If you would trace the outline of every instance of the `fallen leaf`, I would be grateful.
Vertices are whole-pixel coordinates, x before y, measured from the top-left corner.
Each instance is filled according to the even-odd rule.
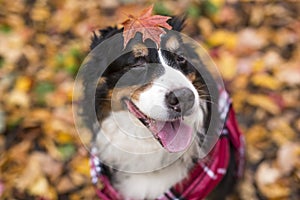
[[[53,200],[57,199],[57,195],[55,190],[49,184],[46,178],[41,176],[42,177],[38,177],[35,181],[29,188],[29,193],[32,195],[47,199],[51,199]]]
[[[225,51],[220,54],[220,59],[217,59],[216,62],[217,66],[221,73],[223,78],[226,80],[230,80],[237,76],[237,61],[235,56],[228,52]]]
[[[296,168],[296,162],[298,161],[299,163],[299,155],[297,155],[297,152],[300,152],[300,145],[296,143],[292,143],[288,142],[286,143],[280,147],[277,153],[277,159],[276,159],[278,166],[281,171],[282,174],[287,175],[292,171],[295,166]]]
[[[208,37],[207,42],[212,46],[223,46],[227,49],[231,50],[235,48],[237,44],[237,37],[235,33],[233,32],[222,30],[218,30],[214,32],[209,36],[211,37]]]
[[[267,161],[264,161],[264,162],[260,164],[256,172],[255,177],[256,182],[259,189],[262,193],[262,194],[268,198],[272,199],[276,199],[283,198],[288,196],[290,192],[290,188],[286,185],[285,184],[281,184],[279,180],[280,179],[282,175],[280,170],[273,164]]]
[[[281,86],[280,82],[275,78],[272,76],[265,73],[258,73],[260,74],[255,74],[251,79],[254,85],[264,88],[270,89],[272,90],[276,90],[280,88]]]
[[[8,107],[12,108],[16,107],[27,108],[30,106],[30,102],[31,100],[28,94],[24,92],[16,90],[13,90],[9,95],[7,98],[7,102],[6,103]]]
[[[80,186],[85,183],[87,182],[85,181],[90,181],[90,179],[86,179],[86,177],[81,174],[78,173],[74,171],[71,173],[70,172],[70,176],[72,180],[72,181],[76,186]]]
[[[282,65],[283,61],[279,54],[277,54],[279,53],[273,50],[269,50],[271,51],[266,52],[266,54],[265,54],[263,59],[266,67],[268,69],[272,69],[278,67]]]
[[[38,103],[40,104],[44,104],[46,101],[47,94],[48,94],[54,91],[55,89],[55,87],[53,83],[44,81],[45,82],[40,82],[35,86],[34,91],[36,94]]]
[[[41,178],[44,175],[41,169],[41,167],[38,158],[33,155],[32,155],[30,156],[29,156],[27,165],[24,168],[23,172],[15,181],[16,186],[19,190],[23,191],[35,184],[37,179]]]
[[[282,185],[279,183],[275,184],[267,185],[260,185],[258,186],[261,193],[268,199],[288,199],[289,195],[291,192],[291,188],[288,186]]]
[[[60,193],[65,193],[72,190],[76,188],[76,187],[69,176],[63,176],[60,180],[57,185],[57,191]]]
[[[248,162],[256,164],[257,163],[263,158],[264,158],[264,154],[263,153],[260,149],[255,146],[257,145],[253,145],[250,143],[246,143],[248,144],[247,151],[247,160]]]
[[[105,9],[113,9],[119,6],[120,2],[116,0],[102,0],[101,3],[101,7]]]
[[[74,160],[73,158],[71,165],[72,167],[75,171],[88,177],[90,176],[90,159],[88,157],[84,157],[84,158],[80,156],[77,156]]]
[[[271,98],[265,95],[257,94],[251,94],[253,95],[249,95],[248,99],[247,97],[247,102],[251,105],[258,107],[269,112],[270,113],[275,115],[280,113],[280,109],[278,105],[277,104],[273,102]]]
[[[266,141],[268,138],[268,132],[266,128],[264,126],[257,124],[248,129],[245,133],[246,141],[249,145],[256,146],[260,144],[262,142]]]
[[[253,181],[254,177],[252,173],[250,171],[246,171],[244,176],[240,183],[237,186],[237,191],[239,195],[239,197],[243,200],[250,200],[248,199],[254,200],[258,200],[258,198],[256,196],[256,188],[254,186]]]
[[[160,38],[161,34],[167,33],[161,28],[165,28],[171,31],[172,27],[167,23],[167,20],[171,18],[170,17],[158,15],[152,15],[153,6],[150,6],[150,7],[142,11],[142,13],[137,17],[131,15],[127,16],[130,18],[125,21],[122,24],[124,27],[123,35],[124,39],[124,48],[125,48],[130,39],[134,38],[135,34],[138,32],[142,33],[143,37],[142,39],[144,43],[146,39],[150,39],[155,42],[158,48],[160,44]]]
[[[37,5],[36,7],[35,5],[30,14],[32,19],[35,21],[43,21],[47,20],[50,16],[50,11],[48,7],[44,5]]]
[[[16,82],[15,89],[21,92],[28,92],[31,86],[32,82],[30,78],[25,76],[20,76],[17,80]]]
[[[280,146],[285,144],[289,141],[292,141],[296,139],[297,135],[297,134],[293,129],[290,123],[287,119],[287,116],[283,116],[285,117],[271,119],[270,121],[266,124],[268,127],[272,132],[270,135],[273,141],[279,145]]]
[[[67,143],[69,144],[66,144],[58,146],[58,151],[61,153],[63,160],[67,160],[71,158],[71,156],[73,156],[76,151],[76,150],[75,146],[71,143]]]
[[[299,63],[297,64],[292,64],[293,67],[291,67],[287,65],[282,66],[282,69],[277,71],[275,75],[275,76],[278,80],[283,82],[291,86],[295,86],[300,84],[300,72]]]
[[[74,136],[72,135],[68,132],[61,131],[57,133],[55,139],[58,143],[63,144],[69,143],[73,141],[74,140]]]
[[[266,44],[267,40],[260,35],[259,35],[258,31],[252,28],[247,28],[242,30],[238,33],[237,46],[238,44],[237,50],[238,48],[239,53],[246,53],[248,54],[253,52],[263,47]]]
[[[212,24],[210,20],[204,17],[201,17],[198,21],[197,25],[203,36],[207,38],[210,36],[213,30]]]
[[[57,179],[61,174],[63,170],[63,164],[53,158],[48,154],[40,152],[35,152],[30,155],[34,157],[38,162],[40,166],[43,173],[49,177],[52,181]]]

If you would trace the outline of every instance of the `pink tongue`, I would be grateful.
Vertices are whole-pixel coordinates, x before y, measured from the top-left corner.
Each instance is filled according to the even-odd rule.
[[[158,130],[157,136],[160,140],[164,147],[166,149],[170,152],[179,152],[185,150],[188,146],[191,140],[192,136],[192,128],[183,123],[180,119],[172,122],[161,122],[157,121],[156,123]]]

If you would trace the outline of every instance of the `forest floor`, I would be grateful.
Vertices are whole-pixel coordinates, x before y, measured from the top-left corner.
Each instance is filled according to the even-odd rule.
[[[138,13],[153,2],[140,0],[138,4],[127,0],[80,1],[76,0],[1,0],[0,5],[0,185],[0,199],[96,199],[95,192],[90,180],[89,161],[89,154],[77,136],[72,113],[72,98],[73,86],[77,71],[89,51],[89,44],[93,31],[119,23],[125,13]],[[195,39],[205,47],[221,72],[225,85],[231,96],[241,129],[245,136],[247,144],[247,162],[244,179],[238,186],[238,192],[232,199],[254,200],[259,199],[287,199],[300,200],[300,3],[291,1],[272,1],[268,3],[242,3],[233,0],[226,3],[222,0],[192,1],[167,1],[155,2],[155,12],[164,15],[175,15],[186,13],[188,22],[183,32]]]

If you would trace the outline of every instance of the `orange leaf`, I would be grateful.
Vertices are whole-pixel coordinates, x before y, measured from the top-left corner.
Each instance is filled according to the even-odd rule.
[[[155,43],[159,48],[160,40],[160,35],[166,33],[162,28],[162,27],[170,30],[173,28],[167,23],[167,20],[171,18],[170,17],[158,15],[152,15],[153,5],[148,8],[142,11],[141,15],[137,17],[130,15],[128,15],[129,19],[128,19],[121,24],[124,26],[123,36],[124,38],[124,49],[128,43],[135,35],[138,32],[142,33],[143,37],[142,39],[144,43],[146,39],[150,39],[155,42]]]

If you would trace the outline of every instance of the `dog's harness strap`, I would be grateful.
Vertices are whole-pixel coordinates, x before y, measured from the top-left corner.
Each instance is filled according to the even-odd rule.
[[[226,173],[230,158],[230,145],[234,147],[237,170],[236,176],[239,177],[243,175],[244,161],[244,139],[238,128],[233,109],[229,98],[225,90],[220,90],[219,111],[222,117],[225,121],[225,125],[221,132],[220,137],[215,146],[205,159],[199,160],[191,171],[188,178],[177,184],[167,191],[160,197],[156,200],[199,200],[205,198],[218,184],[222,179]],[[102,165],[99,159],[94,155],[92,150],[91,163],[91,171],[92,181],[96,187],[96,192],[99,198],[103,200],[118,200],[122,199],[119,193],[111,185],[107,176],[101,171]]]
[[[97,156],[91,155],[90,164],[91,168],[91,172],[92,182],[94,184],[97,196],[102,200],[116,200],[121,199],[119,194],[113,187],[110,183],[110,182],[107,176],[105,176],[102,172],[102,164],[98,158]]]
[[[168,200],[171,195],[172,200],[179,199],[187,199],[189,200],[194,199],[196,200],[205,198],[215,187],[221,180],[226,173],[226,169],[228,165],[230,153],[229,150],[229,142],[228,137],[221,137],[213,149],[207,157],[206,161],[200,161],[196,164],[194,168],[190,173],[189,178],[184,180],[176,185],[163,196],[162,196],[156,200]],[[179,196],[174,194],[181,194]],[[168,194],[168,196],[165,195]]]

